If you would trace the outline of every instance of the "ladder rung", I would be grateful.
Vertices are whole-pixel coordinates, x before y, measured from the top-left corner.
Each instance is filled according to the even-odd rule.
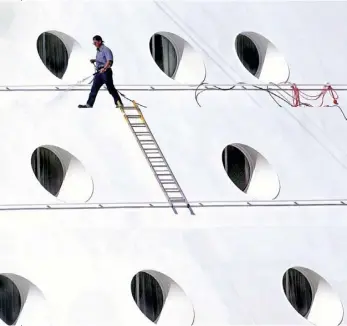
[[[164,185],[165,185],[168,184],[166,185],[176,184],[176,182],[172,180],[160,180],[160,183]]]
[[[167,164],[164,162],[160,162],[156,161],[152,163],[152,166],[163,166],[167,167]],[[157,163],[159,164],[156,164]]]
[[[137,135],[151,135],[151,133],[147,131],[135,131],[133,132]]]
[[[173,202],[185,202],[185,199],[182,197],[177,197],[175,198],[171,198],[169,199]]]
[[[140,115],[125,115],[129,118],[142,118],[142,116]]]
[[[130,125],[134,127],[146,127],[147,128],[145,123],[141,122],[143,123],[138,123],[140,122],[134,123],[130,122]]]
[[[153,151],[153,150],[157,152],[158,152],[160,151],[156,148],[144,148],[145,153],[147,151]]]
[[[126,106],[122,108],[125,110],[136,110],[138,109],[132,106]]]
[[[165,192],[170,193],[177,193],[181,192],[181,189],[177,188],[164,188]]]
[[[148,143],[155,143],[155,141],[153,140],[139,140],[139,142],[143,144]]]

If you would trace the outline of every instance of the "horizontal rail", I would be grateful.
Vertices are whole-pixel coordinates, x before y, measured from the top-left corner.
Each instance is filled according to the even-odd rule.
[[[22,204],[0,205],[0,211],[23,210],[76,210],[109,209],[129,208],[133,209],[150,208],[171,208],[171,205],[166,202],[127,202],[125,203],[88,203],[62,204],[58,203],[44,204]],[[324,199],[320,200],[285,200],[263,201],[193,201],[189,203],[191,207],[199,208],[220,207],[300,207],[307,206],[311,207],[320,206],[347,206],[347,199],[339,200],[327,200]],[[174,208],[186,208],[185,203],[175,203]]]
[[[120,84],[114,86],[121,91],[195,91],[199,87],[199,91],[219,91],[223,90],[242,91],[265,91],[263,90],[272,91],[285,92],[292,91],[291,85],[278,85],[278,87],[273,84],[220,84],[198,85],[200,84],[192,85],[188,84],[184,85],[142,85],[130,84],[124,85]],[[90,91],[91,85],[89,84],[63,84],[59,85],[0,85],[0,92],[21,91],[19,92],[33,91],[31,92],[38,91],[42,92],[45,91],[78,91],[76,92],[85,91]],[[321,91],[324,86],[323,84],[298,84],[296,85],[300,90],[307,91]],[[347,91],[347,84],[331,84],[331,85],[335,91]],[[106,87],[101,90],[105,91]]]

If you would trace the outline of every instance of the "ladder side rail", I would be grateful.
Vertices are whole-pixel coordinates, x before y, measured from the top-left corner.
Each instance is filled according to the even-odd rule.
[[[177,211],[170,198],[169,195],[158,177],[158,175],[155,170],[148,156],[139,139],[136,134],[136,132],[129,119],[123,109],[122,110],[122,111],[132,132],[135,137],[136,141],[145,157],[147,162],[151,169],[164,194],[172,208],[175,214],[177,214]],[[158,145],[155,140],[154,135],[153,138],[154,141],[157,146],[158,151],[162,156],[162,153]],[[151,132],[148,127],[147,123],[145,121],[144,125],[148,128],[149,132]],[[166,162],[165,158],[163,156],[163,161]],[[176,181],[173,175],[172,176],[176,183]],[[142,114],[141,112],[141,116],[143,117]],[[170,170],[168,169],[170,172],[172,174]]]
[[[172,177],[172,178],[176,184],[178,189],[179,189],[183,199],[184,199],[187,206],[191,213],[194,215],[194,213],[187,198],[184,193],[173,172],[164,155],[153,134],[142,113],[142,112],[135,101],[133,101],[133,103],[138,112],[141,117],[141,119],[152,136],[154,142],[167,167]],[[147,157],[146,153],[145,156]],[[142,149],[142,144],[141,147]]]

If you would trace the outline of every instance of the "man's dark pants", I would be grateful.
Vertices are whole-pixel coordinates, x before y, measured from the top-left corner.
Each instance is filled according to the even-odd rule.
[[[108,91],[112,96],[114,99],[115,104],[117,105],[117,101],[118,101],[122,104],[121,98],[120,97],[117,91],[114,86],[113,81],[113,76],[112,78],[113,73],[111,69],[109,68],[103,73],[97,73],[95,76],[91,90],[87,103],[90,107],[93,107],[97,95],[102,85],[106,84]]]

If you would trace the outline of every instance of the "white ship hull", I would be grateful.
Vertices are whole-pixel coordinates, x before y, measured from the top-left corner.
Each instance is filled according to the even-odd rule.
[[[343,307],[347,301],[346,219],[347,189],[347,123],[340,111],[346,109],[344,85],[347,76],[345,30],[346,2],[283,2],[161,2],[8,1],[0,3],[0,139],[1,143],[0,200],[0,273],[14,282],[21,295],[21,310],[13,324],[25,326],[44,326],[149,325],[153,323],[138,308],[131,292],[131,282],[138,272],[145,271],[156,279],[162,288],[165,301],[160,316],[155,322],[160,326],[299,325],[333,326],[343,324]],[[116,109],[109,94],[101,90],[92,109],[78,110],[77,105],[86,101],[90,85],[68,87],[94,72],[88,60],[95,55],[91,37],[100,33],[115,55],[113,71],[116,87],[128,97],[147,107],[141,110],[173,173],[195,213],[180,204],[175,214],[120,110]],[[280,107],[266,91],[256,91],[253,84],[262,84],[264,89],[270,83],[291,82],[320,90],[327,81],[338,89],[340,107],[319,107],[315,101],[312,107],[292,107],[282,101]],[[37,147],[49,148],[62,159],[65,179],[58,196],[54,196],[41,186],[34,174],[30,160]],[[233,143],[248,148],[254,177],[245,192],[236,187],[225,172],[222,161],[223,148]],[[46,68],[38,54],[37,41],[41,33],[52,33],[62,40],[70,56],[65,75],[60,80]],[[154,33],[172,33],[181,65],[172,80],[158,68],[149,51],[149,41]],[[308,279],[314,296],[309,311],[302,317],[287,300],[282,282],[285,272],[294,267]],[[258,38],[262,65],[255,77],[241,64],[235,49],[235,37],[244,32],[252,37],[263,36],[273,43],[264,47],[263,38]],[[195,89],[205,78],[209,85],[247,83],[246,88],[232,91],[207,90],[196,97]],[[333,105],[332,99],[327,96],[324,104]]]

